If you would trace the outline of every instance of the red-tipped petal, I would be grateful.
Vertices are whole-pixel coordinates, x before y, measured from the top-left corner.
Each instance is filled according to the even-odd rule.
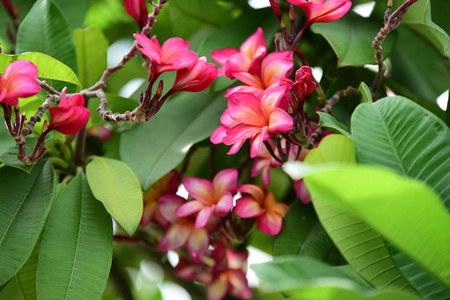
[[[221,171],[216,174],[213,180],[214,192],[215,196],[220,196],[226,191],[230,192],[231,193],[235,193],[236,188],[237,186],[238,172],[236,168],[229,168],[231,169],[226,169]]]
[[[280,233],[282,226],[283,219],[281,215],[280,214],[276,212],[266,211],[265,213],[258,217],[257,218],[257,229],[269,235],[277,235]]]
[[[242,218],[254,218],[259,216],[263,214],[265,211],[257,200],[252,197],[245,197],[241,198],[236,201],[236,205],[234,209],[235,214],[239,217]]]
[[[224,66],[226,62],[231,56],[240,52],[239,49],[233,48],[225,48],[223,49],[217,50],[213,50],[211,53],[211,55],[212,59],[221,65]]]
[[[188,200],[183,204],[176,209],[175,211],[175,215],[179,217],[185,217],[195,213],[199,211],[203,208],[204,208],[204,204],[201,202],[197,200]]]
[[[193,198],[202,202],[205,204],[209,204],[213,203],[212,198],[214,193],[214,189],[212,183],[205,179],[193,177],[183,177],[183,183],[186,189]]]
[[[184,245],[190,236],[192,229],[189,225],[176,223],[171,225],[166,232],[166,233],[162,240],[159,242],[158,247],[163,252],[170,250],[174,250],[179,248]]]

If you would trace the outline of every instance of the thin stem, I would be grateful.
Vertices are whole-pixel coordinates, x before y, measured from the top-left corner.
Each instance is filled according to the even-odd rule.
[[[271,156],[278,162],[282,164],[285,162],[277,156],[274,152],[270,143],[266,140],[265,142],[264,140],[264,144]]]
[[[113,73],[123,68],[128,61],[135,56],[137,49],[136,47],[137,43],[135,40],[132,47],[127,54],[125,54],[120,62],[116,65],[112,67],[107,68],[104,72],[99,80],[93,86],[88,89],[88,91],[94,91],[100,89],[104,87],[106,82]],[[160,13],[162,9],[167,2],[167,0],[160,0],[158,5],[153,5],[154,8],[152,13],[149,15],[147,24],[141,31],[142,34],[148,35],[151,30],[156,22],[156,18]]]
[[[378,33],[375,37],[372,44],[372,48],[374,49],[376,62],[378,66],[378,71],[375,78],[373,83],[372,88],[373,93],[377,93],[379,88],[386,69],[383,61],[382,48],[382,44],[385,39],[390,32],[400,25],[400,23],[404,15],[411,5],[419,0],[408,0],[403,3],[398,9],[391,13],[392,5],[392,1],[390,0],[388,3],[387,8],[384,19],[385,25]]]
[[[291,45],[291,51],[294,51],[297,47],[299,42],[308,28],[310,27],[310,24],[306,23],[305,24],[295,38]]]
[[[55,95],[48,95],[45,101],[39,108],[35,115],[32,116],[27,124],[27,125],[22,131],[21,137],[22,136],[24,137],[32,132],[34,127],[37,122],[40,122],[44,113],[48,108],[51,104],[59,99],[59,97]]]

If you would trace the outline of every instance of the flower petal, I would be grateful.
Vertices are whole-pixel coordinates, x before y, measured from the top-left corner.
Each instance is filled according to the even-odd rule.
[[[171,223],[175,223],[180,221],[180,218],[175,215],[175,213],[176,209],[185,203],[186,203],[186,199],[183,198],[177,195],[169,194],[165,194],[158,199],[158,205],[161,213],[164,218]]]
[[[218,50],[213,50],[211,53],[211,58],[222,66],[224,66],[226,62],[231,56],[240,52],[239,49],[233,48],[226,48]]]
[[[201,202],[197,200],[188,200],[183,204],[176,209],[175,211],[175,215],[179,217],[185,217],[195,213],[199,211],[206,206]]]
[[[279,108],[274,108],[271,113],[270,116],[269,131],[276,134],[290,131],[293,127],[293,121],[291,116],[285,111]]]
[[[215,209],[213,213],[215,217],[223,217],[229,214],[233,205],[233,197],[231,193],[229,192],[225,192],[218,202]]]
[[[280,232],[282,227],[283,219],[281,215],[279,213],[270,211],[266,211],[266,212],[258,217],[257,218],[257,229],[269,235],[278,235]]]
[[[229,97],[228,104],[228,110],[231,117],[237,121],[241,122],[248,125],[263,126],[267,124],[261,111],[261,101],[256,97],[252,94],[248,93],[234,93]]]
[[[201,210],[199,212],[196,218],[195,224],[195,228],[200,228],[205,227],[208,222],[210,219],[216,206],[217,205],[211,205],[213,206],[206,207],[206,206]]]
[[[235,215],[241,218],[254,218],[259,216],[263,214],[265,211],[261,206],[261,205],[257,200],[252,197],[242,197],[236,201],[236,205],[234,209]]]
[[[193,261],[195,262],[199,262],[207,251],[209,244],[209,236],[207,232],[204,228],[195,228],[187,241],[186,247],[188,250]]]
[[[212,183],[205,179],[193,177],[183,177],[183,183],[186,189],[193,198],[202,202],[205,204],[209,204],[213,203],[212,196],[213,198],[214,190]]]
[[[164,252],[170,250],[174,250],[179,248],[184,245],[190,236],[192,231],[192,227],[185,223],[175,223],[170,226],[166,232],[165,235],[158,245],[159,249]]]
[[[229,168],[231,169],[226,169],[221,171],[216,174],[213,180],[214,191],[214,195],[217,197],[221,197],[226,190],[232,194],[234,194],[237,186],[238,172],[239,171],[235,168]]]

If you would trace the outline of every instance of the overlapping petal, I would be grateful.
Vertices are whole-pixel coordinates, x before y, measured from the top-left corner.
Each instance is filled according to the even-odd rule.
[[[40,85],[38,79],[38,68],[32,63],[25,60],[18,60],[9,64],[5,69],[2,76],[0,78],[0,103],[13,106],[17,106],[18,102],[18,98],[24,98],[32,96],[38,93],[40,89]]]
[[[291,4],[299,6],[305,12],[307,19],[307,24],[317,23],[322,22],[331,22],[336,20],[340,18],[351,8],[352,4],[350,0],[309,0],[311,1],[303,0],[288,0]]]

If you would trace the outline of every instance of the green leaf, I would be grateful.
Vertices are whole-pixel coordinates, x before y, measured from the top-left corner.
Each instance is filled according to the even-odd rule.
[[[22,295],[25,300],[37,300],[37,293],[36,278],[38,261],[40,248],[40,241],[38,240],[29,258],[16,275],[18,287]]]
[[[380,290],[392,288],[411,290],[406,281],[400,274],[391,258],[385,243],[379,233],[378,233],[356,216],[341,208],[335,205],[330,205],[316,195],[312,194],[313,203],[322,225],[326,230],[335,244],[347,261],[355,270],[359,275],[365,279],[375,287]],[[312,165],[325,163],[354,164],[355,162],[354,148],[352,140],[340,135],[331,135],[324,138],[318,148],[311,151],[305,159],[305,162]]]
[[[450,209],[450,187],[447,179],[450,175],[450,131],[447,125],[433,114],[406,98],[398,96],[384,98],[372,104],[361,104],[355,111],[352,117],[352,130],[355,142],[355,150],[356,158],[359,163],[373,164],[389,168],[400,174],[424,181],[440,195],[446,207]]]
[[[99,80],[107,66],[107,51],[109,43],[103,33],[99,28],[91,26],[83,30],[79,29],[74,30],[73,35],[74,33],[78,72],[82,87],[86,88],[94,84]]]
[[[0,270],[0,286],[9,280],[22,266],[26,261],[32,252],[50,210],[55,191],[56,181],[56,177],[53,169],[50,163],[40,162],[35,166],[30,174],[18,169],[7,167],[0,168],[0,255],[2,263]]]
[[[295,288],[301,286],[317,286],[322,280],[322,285],[329,286],[345,286],[352,290],[369,292],[374,289],[362,281],[355,281],[339,268],[332,267],[318,260],[312,258],[299,256],[295,257],[288,257],[280,257],[271,262],[251,265],[251,269],[256,273],[263,286],[276,290],[283,290]]]
[[[112,226],[111,219],[101,204],[95,199],[90,190],[84,174],[80,173],[62,191],[50,215],[42,236],[37,275],[37,290],[40,299],[101,299],[108,277],[112,259]]]
[[[62,62],[75,71],[77,70],[75,49],[71,31],[67,23],[59,6],[52,0],[38,0],[27,15],[20,25],[17,37],[16,52],[20,53],[34,51],[44,53]]]
[[[168,12],[173,25],[174,35],[184,38],[189,38],[194,33],[200,29],[211,28],[216,28],[228,24],[232,19],[229,10],[214,1],[194,0],[172,0],[169,4]]]
[[[63,63],[52,57],[42,53],[34,52],[27,53],[18,55],[10,55],[0,54],[0,73],[2,73],[7,66],[9,64],[13,61],[18,60],[27,60],[33,62],[37,66],[38,70],[38,77],[41,78],[56,80],[72,83],[81,87],[80,81],[76,75],[73,70]]]
[[[448,78],[450,78],[450,73],[449,62],[447,58],[443,58],[431,45],[408,29],[401,26],[395,30],[398,32],[398,42],[395,48],[392,52],[391,60],[392,64],[392,77],[386,80],[387,84],[395,93],[405,95],[396,87],[395,83],[405,87],[420,96],[433,103],[436,103],[436,98],[448,89]],[[411,95],[407,97],[413,99]]]
[[[369,103],[373,102],[371,90],[370,89],[365,82],[361,82],[358,88],[358,90],[362,95],[361,99],[361,103]]]
[[[120,154],[123,161],[129,165],[139,179],[143,190],[147,190],[152,184],[179,164],[189,149],[193,144],[206,138],[220,125],[220,117],[226,106],[226,102],[222,95],[208,95],[204,93],[184,93],[167,103],[155,117],[147,123],[139,124],[131,130],[122,134],[120,148]]]
[[[23,114],[24,112],[27,117],[27,120],[29,120],[30,120],[33,115],[35,115],[39,108],[43,103],[43,102],[40,98],[36,96],[33,96],[28,98],[22,99],[20,101],[20,113]],[[41,121],[36,123],[33,129],[33,132],[40,134],[42,131],[43,123],[47,120],[48,123],[49,121],[48,115],[44,113],[41,119]],[[29,122],[27,121],[26,122],[24,126]]]
[[[449,175],[450,169],[450,130],[439,118],[408,99],[401,97],[386,97],[373,104],[364,104],[356,109],[352,118],[352,128],[354,133],[356,157],[359,163],[372,164],[386,167],[400,174],[423,181],[439,193],[446,207],[450,209],[450,195],[449,186],[446,179]],[[436,286],[436,282],[417,266],[397,251],[391,247],[391,253],[394,260],[403,274],[422,295],[436,299],[442,299],[439,294],[446,294],[442,287]]]
[[[343,17],[333,22],[325,23],[316,23],[311,26],[311,30],[315,33],[320,34],[328,41],[338,57],[338,67],[349,66],[362,66],[366,64],[375,64],[374,52],[371,46],[373,40],[380,28],[380,24],[371,22],[367,19],[353,13],[348,13]],[[392,34],[390,34],[383,44],[383,56],[388,57],[393,45]]]
[[[55,0],[60,6],[69,25],[71,29],[79,28],[83,28],[84,19],[87,9],[89,5],[89,0],[79,0],[75,1],[69,0]]]
[[[345,125],[336,120],[336,118],[330,114],[323,112],[316,112],[319,116],[319,125],[324,128],[328,130],[342,134],[348,138],[352,138],[352,136],[349,132],[349,128]]]
[[[305,181],[309,190],[315,195],[325,202],[348,210],[371,226],[417,263],[432,274],[445,285],[450,286],[450,277],[448,273],[448,266],[450,266],[450,254],[447,250],[450,243],[450,232],[442,229],[450,227],[450,218],[437,194],[424,184],[404,177],[385,169],[371,166],[341,166],[341,167],[306,176]]]
[[[306,239],[311,230],[317,222],[317,218],[311,205],[305,205],[298,201],[293,204],[283,220],[283,226],[282,230],[278,236],[276,236],[273,246],[273,256],[294,255],[299,255]]]
[[[17,156],[19,152],[19,148],[17,144],[15,144],[15,145],[9,148],[3,153],[0,156],[0,162],[8,166],[19,169],[28,173],[30,173],[35,165],[34,163],[28,166],[25,166],[17,157]],[[27,139],[26,150],[26,154],[29,155],[31,154],[35,146],[36,139]]]
[[[141,219],[143,211],[143,195],[139,181],[131,169],[124,163],[118,160],[110,159],[100,157],[96,157],[87,165],[86,172],[88,182],[93,194],[97,200],[101,201],[110,215],[125,229],[130,236],[134,234]]]

